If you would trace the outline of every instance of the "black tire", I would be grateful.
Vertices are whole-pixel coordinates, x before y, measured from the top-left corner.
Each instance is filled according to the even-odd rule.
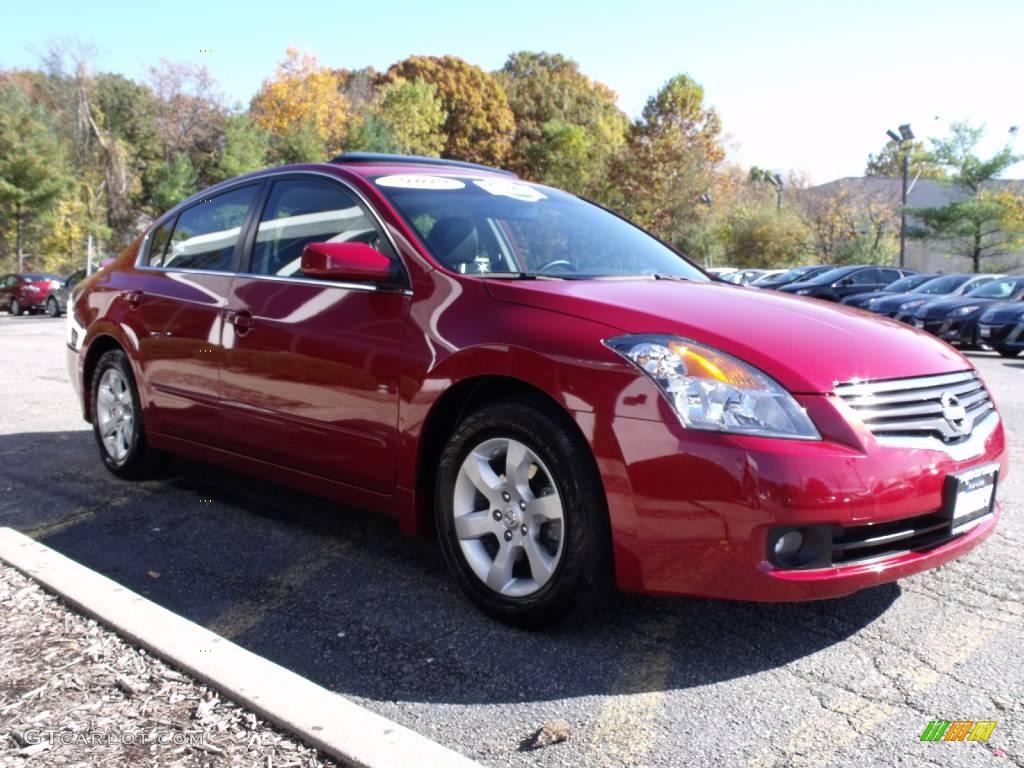
[[[9,311],[10,315],[15,316],[19,316],[23,314],[24,310],[17,299],[11,298],[9,306]]]
[[[435,521],[444,557],[462,591],[480,610],[504,622],[521,628],[540,629],[595,607],[614,585],[609,518],[602,483],[589,447],[568,415],[543,402],[523,399],[494,402],[475,410],[459,424],[442,453],[438,469],[435,504]],[[456,481],[463,462],[471,450],[491,438],[511,438],[524,444],[546,465],[563,503],[562,556],[550,580],[534,593],[521,597],[510,597],[491,589],[476,575],[468,563],[456,537],[453,507]]]
[[[46,301],[46,312],[50,318],[59,318],[61,314],[59,303],[56,299],[51,297]]]
[[[140,400],[128,358],[121,349],[104,352],[95,366],[90,383],[90,410],[92,415],[93,431],[102,461],[109,471],[122,479],[139,480],[158,476],[166,470],[170,457],[165,453],[149,447],[144,428]],[[104,375],[110,369],[115,369],[127,385],[133,412],[130,446],[125,456],[118,460],[109,452],[100,433],[100,422],[98,404],[100,385]]]
[[[1015,350],[1004,348],[996,348],[997,353],[1002,357],[1007,358],[1015,358],[1020,354],[1020,350]]]

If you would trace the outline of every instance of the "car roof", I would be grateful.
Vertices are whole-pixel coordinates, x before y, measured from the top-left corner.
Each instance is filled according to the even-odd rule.
[[[516,174],[506,170],[481,164],[444,158],[437,158],[420,156],[362,152],[345,152],[333,158],[331,164],[344,166],[364,176],[386,175],[401,172],[417,171],[421,173],[427,171],[432,174],[447,175],[465,175],[466,170],[489,175],[517,178]]]

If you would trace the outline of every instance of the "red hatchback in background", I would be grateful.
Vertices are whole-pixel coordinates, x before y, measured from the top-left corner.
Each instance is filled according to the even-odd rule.
[[[562,192],[485,167],[451,161],[345,154],[331,163],[279,168],[244,176],[203,191],[163,216],[118,259],[78,287],[68,315],[69,364],[107,468],[125,478],[145,476],[172,453],[205,459],[395,516],[406,533],[436,531],[446,560],[466,595],[490,614],[519,625],[543,626],[596,599],[610,583],[631,591],[779,601],[838,596],[940,565],[976,546],[996,525],[995,485],[1007,462],[1003,428],[991,397],[970,362],[950,347],[910,327],[823,302],[718,284],[674,251],[614,214]]]
[[[44,273],[15,273],[0,277],[0,307],[15,316],[28,312],[43,311],[46,306],[46,301],[52,290],[60,286],[62,279],[55,275]]]

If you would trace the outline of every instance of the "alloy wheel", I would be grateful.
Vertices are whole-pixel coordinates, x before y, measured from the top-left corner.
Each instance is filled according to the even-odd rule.
[[[102,374],[97,393],[97,410],[98,430],[104,449],[115,462],[123,462],[132,448],[134,437],[134,405],[130,388],[126,380],[116,368],[110,367]]]
[[[535,593],[551,580],[563,556],[565,525],[563,505],[552,475],[541,459],[525,443],[509,438],[493,438],[481,442],[467,454],[460,467],[454,489],[453,509],[455,534],[464,557],[474,574],[494,592],[510,597],[524,597]]]

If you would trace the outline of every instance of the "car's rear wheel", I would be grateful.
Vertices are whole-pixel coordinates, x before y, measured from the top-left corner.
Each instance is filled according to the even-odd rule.
[[[148,447],[139,397],[127,356],[120,350],[109,350],[101,356],[94,370],[91,391],[91,409],[94,435],[104,464],[113,474],[126,479],[141,479],[155,475],[166,466],[168,455]]]
[[[1018,356],[1021,350],[1015,350],[1004,348],[996,348],[996,350],[1000,356],[1007,358],[1014,358]]]
[[[47,299],[46,306],[46,313],[52,318],[57,318],[61,315],[59,304],[55,298],[51,297]]]
[[[437,527],[445,559],[465,594],[481,609],[500,620],[522,627],[543,627],[596,603],[612,582],[608,513],[599,476],[588,446],[567,416],[541,404],[524,401],[506,401],[482,407],[461,422],[442,454],[439,466],[435,510]]]
[[[9,305],[9,311],[10,315],[15,316],[20,316],[24,311],[20,303],[17,299],[12,298]]]

